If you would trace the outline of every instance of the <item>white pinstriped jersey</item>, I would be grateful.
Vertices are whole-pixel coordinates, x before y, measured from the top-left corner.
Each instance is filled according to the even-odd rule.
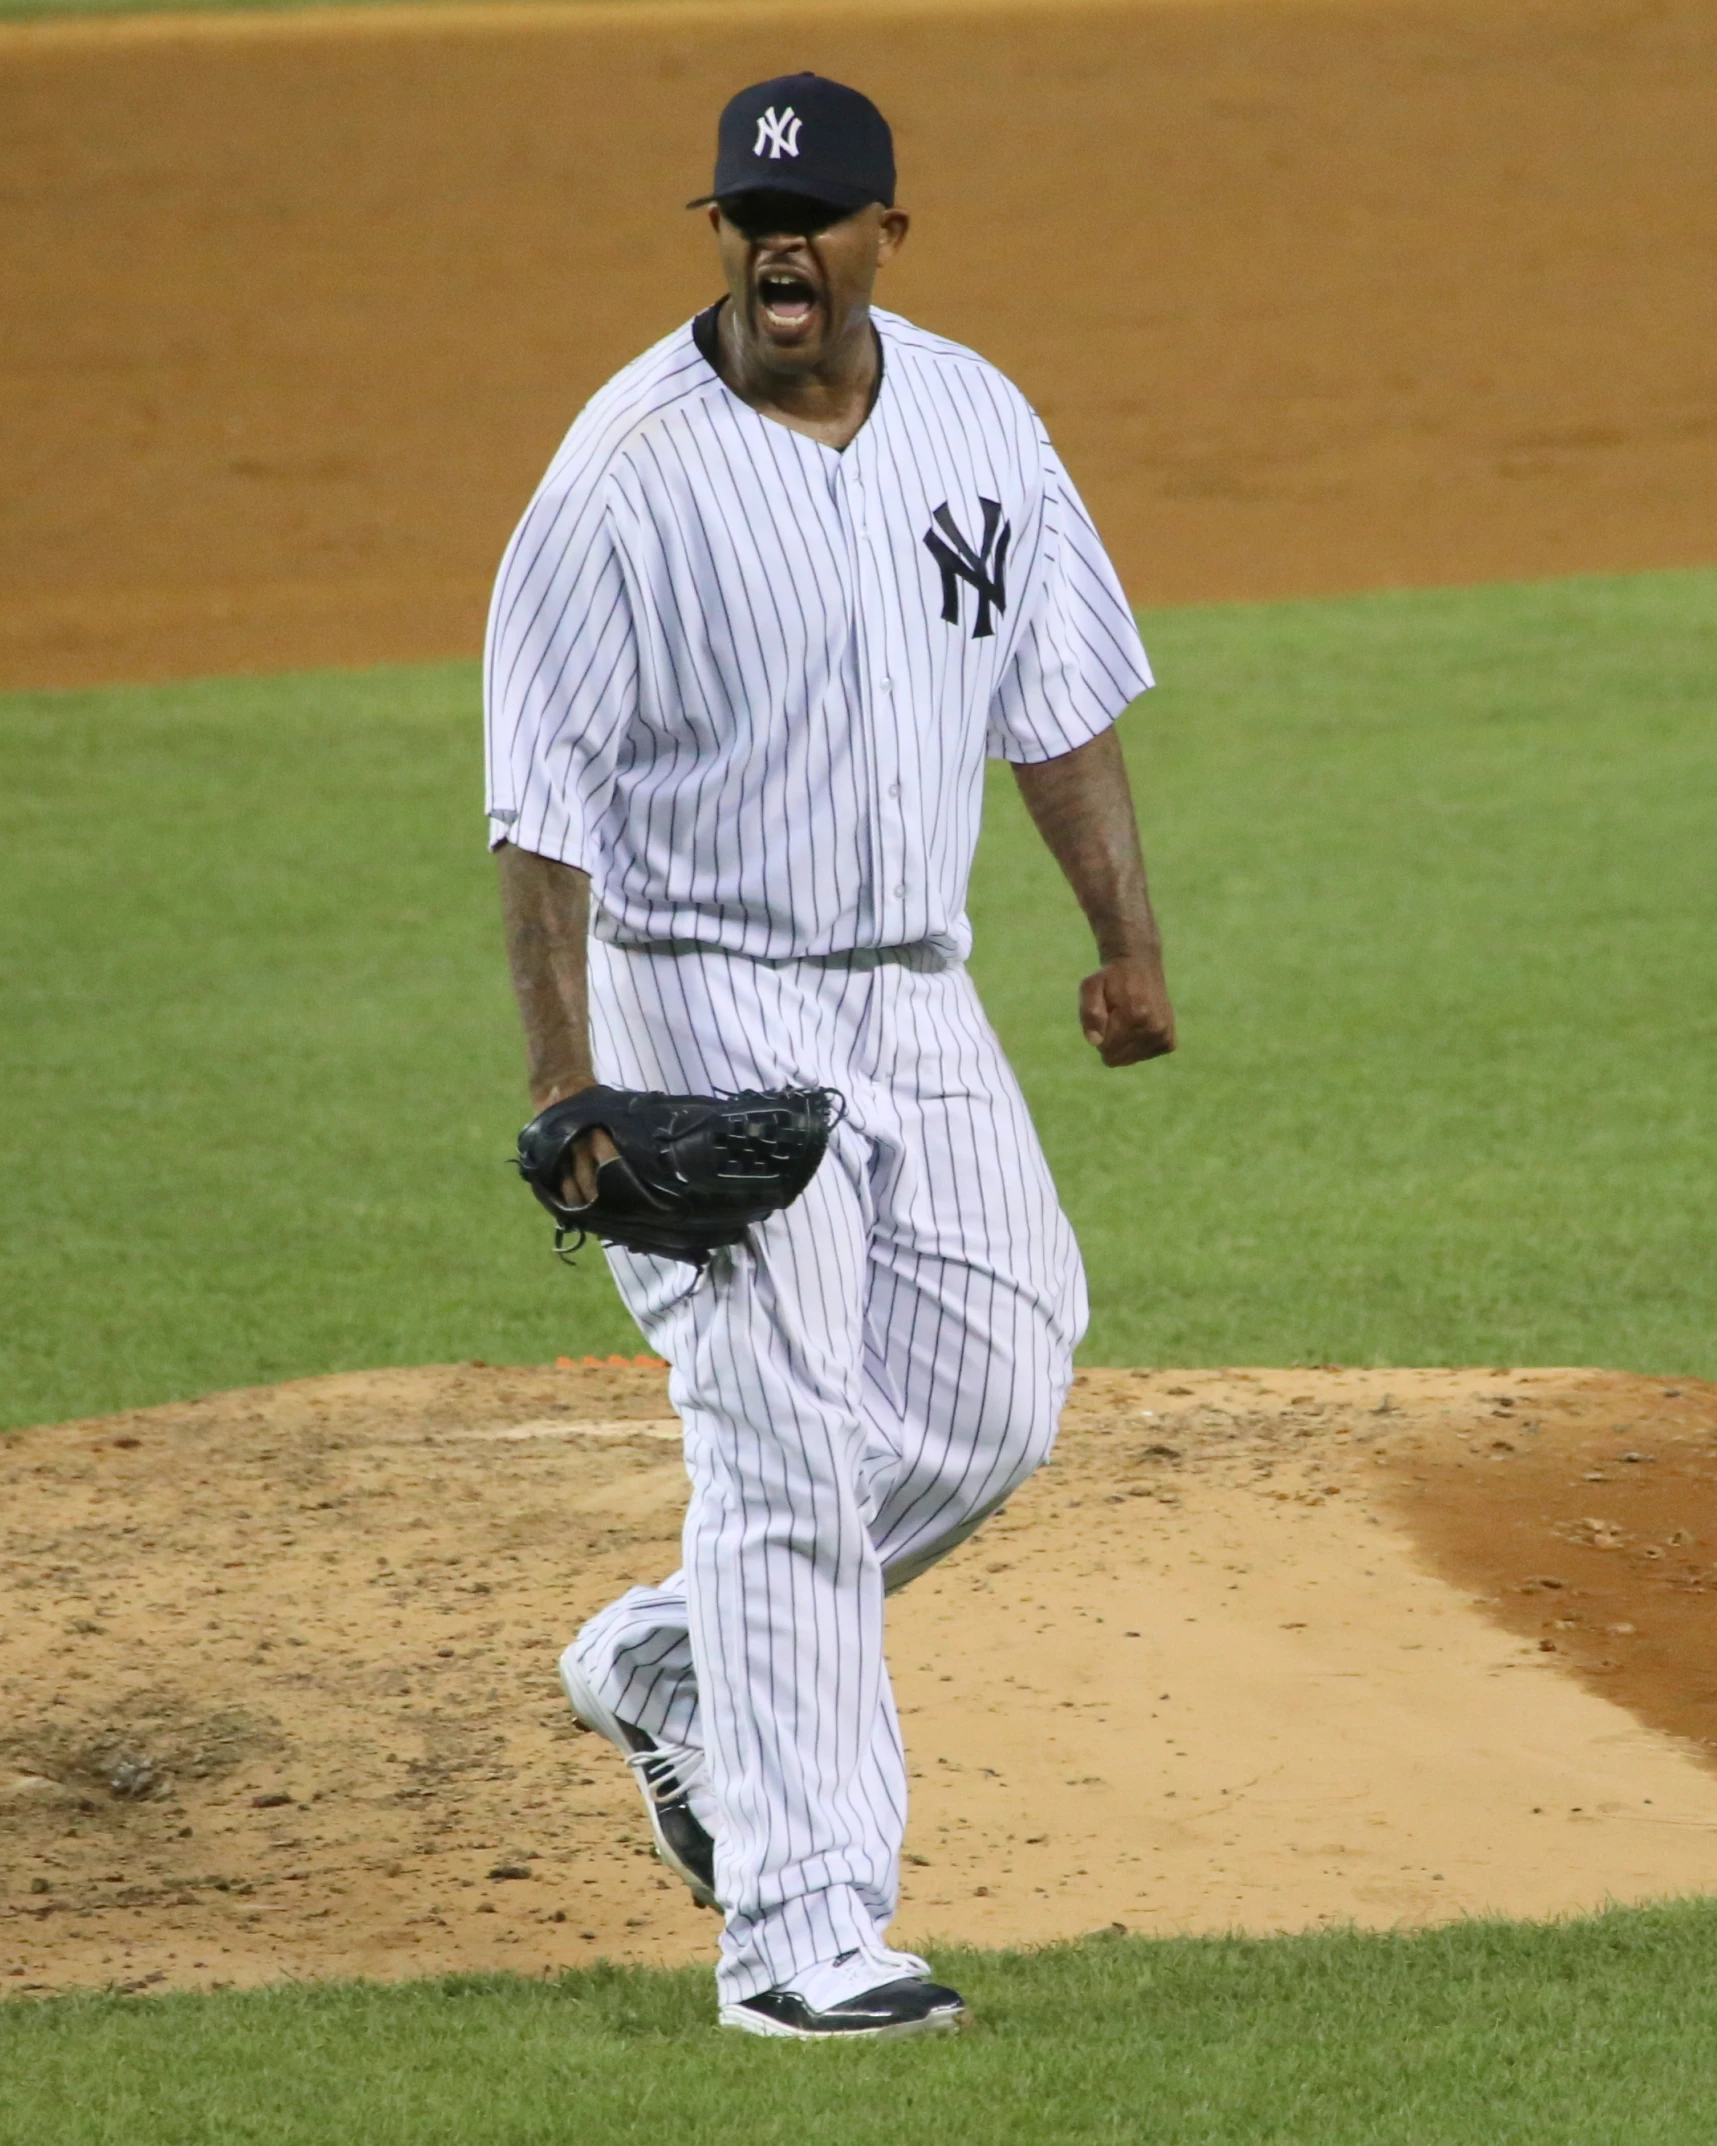
[[[922,944],[962,958],[970,945],[963,907],[979,826],[985,753],[1023,762],[1059,756],[1101,732],[1152,679],[1133,619],[1093,526],[1034,412],[1007,379],[975,353],[876,310],[883,373],[871,415],[841,453],[754,412],[719,380],[697,322],[682,326],[608,382],[575,422],[507,549],[494,595],[485,661],[491,835],[591,874],[597,935],[621,944],[687,940],[765,959]]]

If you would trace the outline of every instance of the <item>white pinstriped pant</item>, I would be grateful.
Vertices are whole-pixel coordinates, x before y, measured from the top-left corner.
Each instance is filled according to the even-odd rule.
[[[736,2002],[854,1948],[877,1953],[895,1909],[906,1808],[905,1763],[883,1650],[883,1597],[956,1546],[1048,1456],[1087,1312],[1083,1269],[1022,1097],[964,969],[921,948],[766,962],[683,944],[644,951],[591,942],[592,1029],[598,1077],[613,1084],[691,1092],[818,1082],[842,1091],[849,1109],[809,1190],[689,1290],[686,1265],[614,1251],[609,1260],[622,1294],[651,1345],[669,1361],[691,1484],[680,1571],[655,1588],[635,1588],[582,1629],[576,1653],[615,1711],[656,1738],[704,1748],[716,1807],[716,1889],[727,1910],[717,1983]]]

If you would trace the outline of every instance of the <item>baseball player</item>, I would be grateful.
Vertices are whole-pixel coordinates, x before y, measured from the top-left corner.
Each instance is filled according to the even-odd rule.
[[[1080,1259],[1017,1085],[968,980],[966,903],[987,755],[1005,758],[1094,930],[1099,964],[1078,995],[1083,1034],[1111,1067],[1171,1051],[1175,1032],[1115,719],[1152,680],[1131,613],[1091,523],[1032,408],[988,362],[871,304],[874,279],[907,239],[888,125],[864,96],[802,73],[746,88],[722,112],[709,212],[726,294],[612,378],[577,418],[510,543],[495,587],[486,654],[488,809],[535,1108],[605,1087],[706,1097],[744,1090],[834,1090],[845,1107],[805,1191],[701,1266],[610,1243],[613,1278],[651,1347],[669,1362],[691,1485],[680,1572],[627,1593],[578,1632],[560,1664],[573,1710],[635,1769],[662,1857],[724,1919],[717,1979],[721,2023],[776,2037],[903,2035],[954,2027],[965,2009],[921,1959],[889,1946],[907,1801],[905,1760],[883,1650],[884,1598],[969,1536],[1049,1454],[1088,1311]],[[576,1212],[623,1163],[600,1124],[570,1144],[563,1196]]]

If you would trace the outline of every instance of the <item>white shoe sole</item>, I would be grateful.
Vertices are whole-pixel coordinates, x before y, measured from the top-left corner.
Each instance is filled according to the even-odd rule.
[[[603,1736],[628,1760],[634,1751],[618,1718],[604,1704],[568,1647],[559,1658],[559,1676],[575,1718],[590,1730]],[[719,1904],[710,1888],[677,1856],[662,1830],[654,1800],[641,1778],[637,1781],[646,1809],[658,1859],[688,1888],[698,1906],[719,1911]]]
[[[720,2006],[717,2023],[762,2037],[845,2042],[878,2039],[897,2039],[958,2032],[970,2016],[966,2011],[935,2013],[924,2019],[871,2028],[821,2031],[798,2028],[761,2016],[740,2004]]]

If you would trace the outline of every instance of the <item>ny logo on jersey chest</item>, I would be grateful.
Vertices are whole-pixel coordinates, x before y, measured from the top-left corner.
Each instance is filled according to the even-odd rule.
[[[943,622],[960,624],[960,589],[963,582],[975,592],[977,603],[972,639],[988,638],[993,635],[993,613],[1006,611],[1006,565],[1012,525],[1003,521],[1001,503],[981,497],[982,533],[976,546],[969,542],[953,520],[947,501],[936,509],[923,539],[941,573]]]

